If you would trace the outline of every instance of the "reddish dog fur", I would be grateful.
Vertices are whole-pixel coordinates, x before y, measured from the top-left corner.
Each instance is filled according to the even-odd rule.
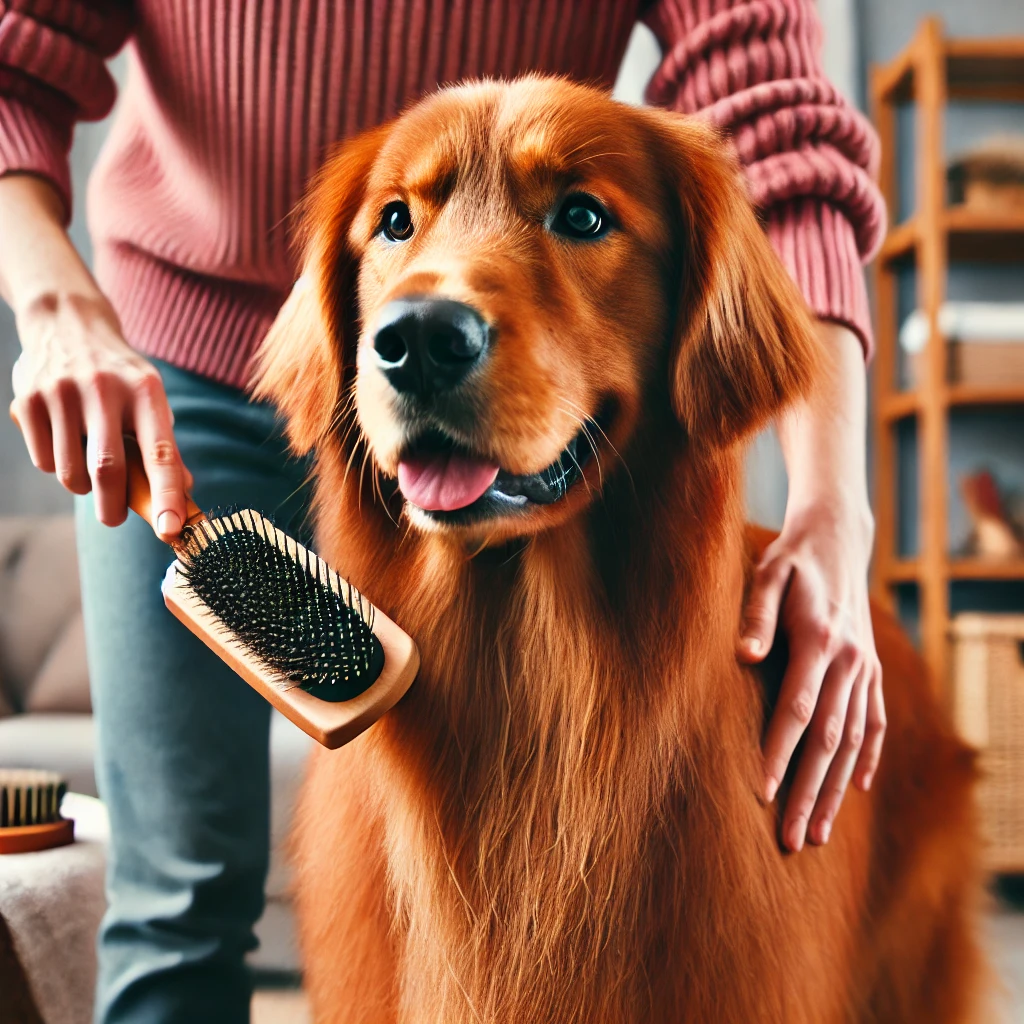
[[[340,752],[317,751],[301,803],[296,840],[298,908],[309,990],[317,1021],[516,1022],[523,1024],[945,1022],[979,1021],[984,966],[975,935],[980,888],[971,755],[951,734],[917,656],[890,617],[876,612],[875,631],[887,685],[888,741],[871,793],[849,792],[828,845],[785,856],[778,841],[778,806],[763,803],[760,742],[779,674],[740,667],[735,654],[745,580],[765,538],[744,528],[741,442],[811,387],[821,368],[808,313],[760,229],[726,149],[708,128],[664,112],[624,107],[595,91],[557,80],[532,78],[448,89],[339,149],[314,186],[304,213],[307,289],[294,291],[262,351],[259,391],[284,410],[295,450],[316,450],[319,550],[418,641],[423,667],[411,693],[371,731]],[[427,293],[473,304],[497,330],[497,342],[467,407],[444,409],[462,441],[514,473],[538,472],[603,404],[615,412],[581,481],[559,502],[472,526],[438,526],[405,505],[393,482],[408,430],[401,404],[368,356],[376,313],[393,298]],[[594,193],[613,214],[616,228],[598,243],[573,244],[552,236],[544,220],[568,188]],[[416,233],[400,246],[378,237],[381,209],[396,198],[410,204]]]

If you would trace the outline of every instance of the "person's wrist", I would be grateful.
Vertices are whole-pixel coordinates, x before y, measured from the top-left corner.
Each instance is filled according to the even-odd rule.
[[[852,487],[847,484],[829,487],[819,483],[816,487],[803,489],[799,494],[790,494],[782,530],[783,534],[804,534],[810,529],[832,535],[845,544],[853,544],[869,554],[874,544],[875,521],[865,488]]]
[[[73,245],[64,226],[61,200],[48,182],[31,174],[0,175],[0,293],[20,320],[50,308],[63,311],[67,305],[66,299],[77,296],[88,302],[99,302],[103,297],[90,271]]]
[[[12,305],[23,350],[30,351],[39,340],[44,339],[50,334],[53,324],[73,325],[73,331],[64,333],[79,334],[83,337],[97,337],[96,327],[102,328],[101,334],[111,340],[120,340],[121,328],[115,312],[106,297],[90,279],[70,286],[48,287],[20,298]]]

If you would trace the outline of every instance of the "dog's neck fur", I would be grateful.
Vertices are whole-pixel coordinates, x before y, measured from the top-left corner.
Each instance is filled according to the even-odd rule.
[[[505,558],[468,558],[445,539],[397,530],[383,515],[367,515],[341,464],[320,466],[320,494],[345,495],[328,518],[338,533],[320,537],[325,554],[414,637],[424,637],[420,677],[407,698],[373,731],[371,743],[384,777],[381,802],[406,971],[403,998],[431,1021],[639,1021],[677,997],[687,937],[677,933],[684,907],[692,928],[709,930],[697,949],[722,948],[723,964],[754,953],[715,931],[727,917],[722,891],[755,900],[760,872],[751,860],[751,842],[732,843],[728,837],[744,829],[772,840],[749,795],[759,784],[757,742],[761,710],[757,684],[737,667],[734,654],[744,573],[739,450],[700,461],[670,453],[646,480],[617,479],[587,513]],[[661,822],[702,814],[707,820],[697,834],[721,836],[714,849],[674,849]],[[729,877],[713,905],[702,897],[713,874]],[[746,748],[751,755],[741,766],[724,759]],[[353,552],[375,552],[364,565],[352,562]],[[699,1005],[702,993],[690,991],[687,1006]]]

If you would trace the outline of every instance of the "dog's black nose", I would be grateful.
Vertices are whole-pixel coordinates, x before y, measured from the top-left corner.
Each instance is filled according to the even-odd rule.
[[[425,298],[408,298],[390,302],[382,309],[374,339],[374,350],[378,364],[396,391],[426,397],[446,391],[458,385],[485,357],[489,341],[489,328],[482,316],[469,305],[449,299]]]

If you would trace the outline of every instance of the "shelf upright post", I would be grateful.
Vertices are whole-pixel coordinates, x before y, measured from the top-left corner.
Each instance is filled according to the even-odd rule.
[[[928,337],[925,351],[918,428],[918,456],[920,519],[920,586],[922,651],[944,698],[948,688],[948,655],[949,584],[947,574],[948,487],[947,483],[948,449],[947,365],[946,344],[939,327],[939,310],[945,296],[947,257],[943,124],[946,95],[946,61],[941,22],[935,17],[924,20],[915,57],[914,75],[918,117],[917,173],[918,177],[918,304],[928,320]]]
[[[877,316],[876,345],[872,377],[875,460],[873,498],[875,521],[875,547],[872,565],[872,592],[876,600],[891,612],[895,610],[894,594],[889,582],[891,568],[898,557],[896,506],[897,479],[895,437],[896,424],[884,414],[897,382],[896,325],[897,316],[895,268],[880,253],[873,264]],[[872,70],[871,87],[872,116],[881,141],[879,183],[891,221],[896,218],[898,211],[895,164],[896,141],[895,98],[887,92],[883,70],[877,67]]]

